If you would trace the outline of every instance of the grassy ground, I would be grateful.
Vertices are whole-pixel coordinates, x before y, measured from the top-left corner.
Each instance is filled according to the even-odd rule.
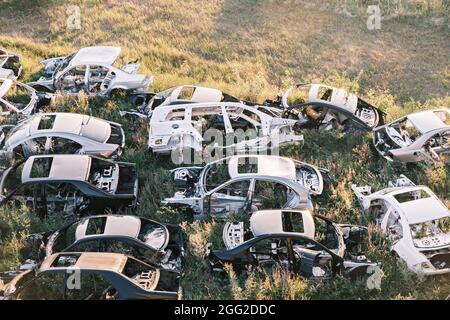
[[[25,66],[24,81],[36,78],[41,67],[38,62],[50,56],[67,54],[80,47],[94,44],[117,45],[123,47],[124,62],[141,58],[141,72],[155,75],[154,91],[178,84],[193,83],[213,86],[245,99],[260,101],[273,97],[293,82],[319,81],[351,90],[386,111],[391,119],[412,111],[450,105],[450,33],[446,23],[435,23],[437,19],[449,19],[448,1],[442,1],[442,7],[429,7],[425,1],[409,1],[407,7],[392,8],[396,1],[377,1],[388,16],[382,23],[380,30],[369,31],[366,26],[365,1],[345,1],[345,12],[342,2],[324,1],[328,5],[319,7],[311,1],[245,0],[197,0],[95,1],[0,0],[0,45],[22,54]],[[388,244],[383,241],[377,246],[370,246],[369,255],[373,260],[382,261],[384,274],[381,291],[366,291],[364,282],[354,282],[341,278],[322,283],[310,283],[304,279],[288,277],[282,274],[266,275],[257,271],[246,275],[230,275],[220,278],[211,275],[203,258],[206,242],[220,243],[221,224],[214,222],[195,222],[186,214],[160,206],[160,200],[173,192],[167,170],[174,167],[167,159],[156,157],[146,150],[147,129],[145,124],[135,124],[119,118],[118,109],[127,105],[121,98],[111,101],[61,98],[52,109],[87,113],[124,123],[128,140],[124,160],[136,162],[140,169],[140,206],[134,214],[182,224],[188,235],[189,251],[183,283],[186,299],[246,299],[250,298],[267,299],[443,299],[450,293],[449,277],[422,279],[410,273],[387,253]],[[338,182],[317,199],[317,208],[339,221],[358,223],[360,219],[357,203],[349,188],[352,183],[384,187],[389,180],[402,172],[418,183],[430,186],[450,206],[448,167],[430,168],[420,165],[396,168],[370,153],[370,135],[356,137],[338,136],[325,132],[315,133],[305,132],[306,145],[301,149],[285,148],[281,153],[330,169]],[[18,264],[20,247],[26,234],[56,227],[61,221],[38,221],[27,214],[4,208],[0,210],[0,271],[12,268]],[[81,30],[66,29],[67,7],[70,2],[81,7]]]

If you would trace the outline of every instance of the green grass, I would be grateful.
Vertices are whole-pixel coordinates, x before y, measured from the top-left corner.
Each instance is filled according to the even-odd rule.
[[[107,1],[56,1],[0,0],[0,45],[22,54],[24,62],[24,81],[36,78],[41,68],[40,61],[47,57],[67,54],[83,46],[98,44],[122,46],[123,63],[139,58],[142,65],[140,72],[155,75],[154,91],[179,84],[192,83],[216,87],[244,99],[259,101],[274,97],[292,83],[317,81],[351,90],[388,113],[390,120],[414,111],[450,105],[450,41],[448,28],[430,23],[432,18],[449,17],[448,5],[432,9],[424,1],[414,1],[397,11],[399,17],[382,21],[382,30],[367,31],[365,5],[379,3],[388,14],[399,1],[345,1],[346,7],[357,16],[352,19],[335,12],[336,0],[325,1],[329,6],[322,10],[307,1],[222,0],[204,1],[197,0]],[[222,278],[211,274],[204,258],[204,246],[211,241],[217,248],[221,243],[221,223],[193,221],[189,214],[160,206],[160,200],[174,193],[167,170],[176,167],[166,158],[153,155],[146,148],[148,129],[145,123],[134,123],[119,117],[118,109],[128,107],[125,99],[107,100],[59,97],[57,103],[48,110],[68,111],[90,114],[123,123],[127,136],[127,146],[123,160],[138,163],[140,183],[140,205],[133,214],[181,224],[188,236],[188,256],[185,263],[186,272],[183,279],[184,295],[188,299],[443,299],[450,293],[449,277],[421,278],[411,273],[388,252],[389,243],[381,239],[368,247],[368,256],[375,261],[381,261],[384,274],[381,291],[367,291],[363,282],[355,282],[339,277],[328,282],[312,283],[304,279],[279,273],[268,275],[257,270],[237,276],[231,270]],[[282,154],[331,169],[337,181],[316,200],[316,209],[341,222],[360,223],[361,219],[357,202],[350,189],[350,184],[371,184],[376,188],[384,187],[389,180],[403,173],[418,183],[430,186],[438,196],[450,205],[450,181],[447,167],[431,168],[421,165],[394,167],[371,152],[369,134],[362,136],[347,136],[324,132],[305,132],[305,146],[301,149],[290,147],[282,149]],[[30,233],[53,229],[63,222],[57,220],[41,222],[23,210],[0,208],[0,271],[17,267],[25,236]],[[79,4],[82,12],[82,30],[66,30],[66,11],[68,3]]]

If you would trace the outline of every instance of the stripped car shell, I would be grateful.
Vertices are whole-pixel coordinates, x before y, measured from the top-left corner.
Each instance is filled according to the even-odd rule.
[[[13,80],[19,78],[22,72],[22,67],[20,61],[21,59],[19,54],[11,52],[9,52],[4,49],[0,48],[0,78],[12,79]]]
[[[77,95],[82,91],[89,96],[109,96],[115,90],[129,90],[137,92],[145,92],[152,83],[153,78],[143,75],[136,74],[140,64],[129,64],[124,66],[120,69],[113,66],[119,55],[121,50],[119,47],[115,47],[98,46],[96,47],[86,47],[66,57],[59,57],[48,59],[42,62],[44,66],[45,75],[35,82],[28,83],[38,91],[53,92],[59,91],[65,94],[70,94]]]
[[[223,240],[227,250],[208,251],[210,264],[214,271],[223,271],[224,264],[231,263],[236,271],[243,271],[249,266],[271,267],[276,266],[288,268],[291,272],[314,278],[327,278],[336,274],[341,274],[353,277],[363,276],[372,273],[379,265],[370,261],[359,251],[357,256],[350,253],[355,249],[360,249],[367,230],[363,227],[351,225],[340,225],[320,215],[314,215],[308,210],[266,210],[253,213],[250,219],[250,230],[245,230],[243,222],[227,222],[223,231]],[[322,230],[326,230],[324,234],[318,235]]]
[[[2,173],[0,188],[0,199],[2,204],[10,202],[25,206],[40,217],[59,215],[72,218],[76,216],[109,209],[116,211],[126,207],[132,207],[136,205],[138,188],[137,174],[135,164],[113,161],[92,156],[82,155],[46,155],[44,156],[33,156],[24,161],[19,162]]]
[[[0,145],[4,152],[11,152],[18,159],[25,159],[33,155],[52,154],[83,154],[100,156],[105,158],[116,157],[120,156],[125,145],[125,135],[122,127],[120,124],[112,122],[86,115],[70,113],[39,113],[21,122],[15,126],[0,126],[0,130],[4,135],[3,141],[0,141]]]
[[[175,300],[181,297],[180,277],[179,273],[170,270],[160,269],[123,254],[111,253],[100,253],[87,252],[83,253],[60,253],[54,254],[44,260],[38,268],[22,272],[3,287],[3,299],[8,300],[95,300],[167,299]],[[72,274],[76,271],[80,277],[80,287],[74,286],[67,279],[68,275]]]
[[[360,187],[353,185],[352,189],[355,193],[360,203],[363,212],[366,217],[380,226],[382,232],[393,244],[391,248],[399,258],[405,261],[410,270],[419,274],[430,275],[446,274],[450,273],[450,211],[428,187],[422,186],[417,186],[405,176],[401,176],[395,183],[389,183],[389,188],[373,193],[370,186]]]
[[[164,224],[142,217],[119,215],[100,215],[86,217],[70,223],[56,231],[32,235],[27,238],[34,248],[35,256],[29,258],[41,260],[39,249],[44,248],[45,259],[56,252],[103,252],[126,253],[135,258],[151,265],[162,268],[181,272],[184,253],[184,237],[181,229],[178,225]]]
[[[0,115],[4,116],[15,115],[19,116],[26,117],[30,116],[33,112],[35,112],[39,102],[39,97],[36,91],[31,87],[25,84],[16,81],[11,79],[0,78]]]
[[[403,117],[386,125],[374,129],[373,144],[380,155],[390,162],[397,162],[410,163],[423,161],[429,164],[433,164],[439,162],[450,162],[450,109],[446,108],[429,110],[416,113]]]
[[[295,209],[313,209],[311,194],[320,194],[323,189],[323,181],[322,172],[327,173],[327,171],[298,161],[280,157],[260,155],[256,156],[235,156],[215,161],[203,167],[188,167],[172,170],[175,186],[178,190],[172,198],[166,198],[162,203],[172,205],[191,208],[199,219],[208,217],[223,218],[239,212],[249,212],[276,207]]]
[[[297,84],[289,89],[276,101],[268,102],[262,106],[256,106],[258,109],[263,110],[267,113],[277,116],[290,119],[297,119],[299,127],[308,128],[347,130],[353,127],[370,131],[374,128],[384,123],[384,116],[383,112],[355,95],[342,89],[332,87],[321,84]]]
[[[157,93],[132,94],[131,103],[138,108],[130,111],[121,111],[121,115],[134,115],[143,118],[151,118],[154,108],[170,105],[175,105],[193,103],[204,103],[208,102],[212,103],[223,102],[241,102],[239,99],[232,96],[217,89],[192,85],[183,85],[181,86],[173,87]]]
[[[296,143],[303,143],[303,135],[297,134],[294,129],[296,121],[286,119],[274,118],[251,107],[240,103],[226,102],[219,103],[201,103],[163,106],[156,108],[150,121],[150,129],[148,145],[154,153],[169,154],[174,150],[181,151],[185,149],[191,149],[202,153],[204,144],[208,144],[202,135],[210,129],[220,130],[226,135],[238,137],[241,132],[243,140],[236,143],[234,139],[229,139],[233,142],[228,145],[220,145],[217,141],[208,147],[214,150],[230,150],[234,153],[243,152],[255,153],[265,151],[283,144]],[[244,136],[251,130],[252,134],[247,141]]]

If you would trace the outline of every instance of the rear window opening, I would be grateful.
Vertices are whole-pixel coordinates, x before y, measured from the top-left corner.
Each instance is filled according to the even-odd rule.
[[[54,124],[56,116],[54,115],[48,115],[46,116],[42,116],[40,119],[39,125],[38,126],[38,130],[49,130],[53,129]]]
[[[30,178],[48,178],[50,174],[50,172],[52,165],[53,160],[52,156],[47,158],[35,158],[33,162],[30,174]]]

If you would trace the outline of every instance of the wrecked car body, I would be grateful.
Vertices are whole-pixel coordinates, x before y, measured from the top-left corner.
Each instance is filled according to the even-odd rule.
[[[296,144],[303,143],[303,135],[296,133],[295,128],[296,121],[272,117],[259,111],[252,107],[239,103],[228,102],[224,103],[198,103],[159,107],[154,110],[150,123],[150,129],[148,145],[154,153],[163,154],[170,154],[173,150],[181,153],[186,149],[192,149],[196,152],[202,152],[205,147],[211,150],[225,151],[229,154],[244,152],[253,153],[266,151],[284,144]],[[220,132],[221,136],[212,143],[202,136],[209,131]]]
[[[117,162],[92,156],[82,155],[47,155],[43,156],[33,156],[24,161],[19,162],[2,173],[0,185],[0,204],[11,203],[26,207],[40,217],[44,218],[50,216],[59,215],[72,218],[84,214],[88,214],[92,211],[99,212],[108,209],[116,211],[126,207],[135,206],[137,200],[138,184],[136,168],[134,164],[121,162]]]
[[[296,119],[300,128],[313,128],[329,130],[340,130],[345,131],[351,128],[356,128],[370,131],[374,128],[384,123],[384,116],[383,112],[355,95],[344,90],[320,84],[297,84],[289,89],[276,101],[268,102],[263,106],[256,106],[258,109],[265,110],[271,114],[290,119]]]
[[[22,67],[20,61],[20,55],[16,53],[6,51],[5,49],[0,48],[0,78],[15,80],[15,79],[19,78],[22,72]]]
[[[39,105],[40,98],[36,92],[33,88],[27,85],[21,83],[14,80],[2,78],[0,76],[0,115],[3,116],[16,115],[20,117],[27,117],[31,115],[36,110]]]
[[[155,267],[123,254],[87,252],[83,253],[57,253],[46,258],[38,268],[22,272],[5,285],[1,293],[4,300],[96,300],[169,299],[173,300],[181,297],[180,275],[176,272]],[[67,276],[73,273],[74,268],[80,272],[80,286],[70,286]]]
[[[384,126],[374,129],[373,144],[380,155],[390,162],[395,162],[410,163],[423,161],[429,164],[433,164],[439,162],[450,162],[450,109],[443,108],[434,110],[423,111],[403,117]]]
[[[132,96],[131,103],[137,108],[130,111],[121,111],[121,115],[134,115],[140,118],[151,118],[153,111],[156,107],[171,105],[194,103],[203,103],[234,102],[238,103],[243,101],[217,89],[192,85],[183,85],[181,86],[173,87],[157,93],[133,94]]]
[[[55,231],[28,236],[29,242],[33,247],[29,249],[33,254],[29,259],[42,260],[41,255],[47,258],[54,253],[61,252],[104,252],[121,253],[125,252],[136,259],[157,267],[181,272],[182,265],[182,259],[184,255],[184,238],[180,227],[172,224],[164,224],[148,219],[134,216],[114,215],[99,215],[86,217],[71,223]]]
[[[320,194],[323,189],[323,178],[319,168],[303,163],[280,157],[258,155],[260,156],[235,156],[223,159],[210,163],[203,168],[199,167],[181,168],[173,170],[175,186],[178,190],[172,198],[167,198],[162,202],[169,205],[190,208],[194,213],[196,218],[201,219],[212,217],[219,219],[241,212],[253,212],[258,210],[278,208],[301,209],[313,209],[311,194]]]
[[[235,271],[243,271],[249,266],[256,266],[264,268],[280,267],[285,268],[294,273],[313,278],[328,278],[336,274],[342,274],[354,278],[370,274],[379,265],[368,260],[359,250],[367,229],[363,227],[350,225],[340,225],[320,215],[314,215],[308,210],[295,211],[287,210],[266,210],[253,213],[250,219],[250,228],[246,229],[243,222],[228,222],[225,226],[223,232],[223,240],[227,250],[212,250],[208,249],[209,261],[213,271],[222,271],[226,263],[232,264]],[[356,251],[357,255],[353,255],[352,251]]]
[[[401,176],[395,183],[389,183],[389,188],[373,193],[371,186],[359,187],[353,184],[352,189],[355,193],[360,203],[363,212],[368,221],[373,222],[380,227],[381,231],[392,243],[392,251],[405,262],[410,270],[419,274],[430,275],[446,274],[450,273],[450,211],[429,188],[422,186],[417,186],[405,176]]]
[[[7,152],[12,153],[15,160],[27,159],[29,157],[34,155],[53,154],[82,154],[93,155],[108,158],[120,156],[125,145],[125,135],[122,126],[119,124],[86,115],[70,113],[40,113],[20,122],[15,126],[0,126],[0,130],[4,137],[0,142],[3,152]]]
[[[113,66],[120,53],[121,49],[117,47],[96,46],[98,47],[86,47],[66,57],[59,57],[48,59],[43,62],[45,75],[35,82],[28,84],[39,91],[54,93],[54,92],[59,91],[64,94],[78,95],[82,91],[89,96],[108,96],[115,90],[128,90],[138,92],[145,92],[152,83],[153,78],[145,75],[136,74],[140,65],[135,63],[126,65],[119,69]]]

